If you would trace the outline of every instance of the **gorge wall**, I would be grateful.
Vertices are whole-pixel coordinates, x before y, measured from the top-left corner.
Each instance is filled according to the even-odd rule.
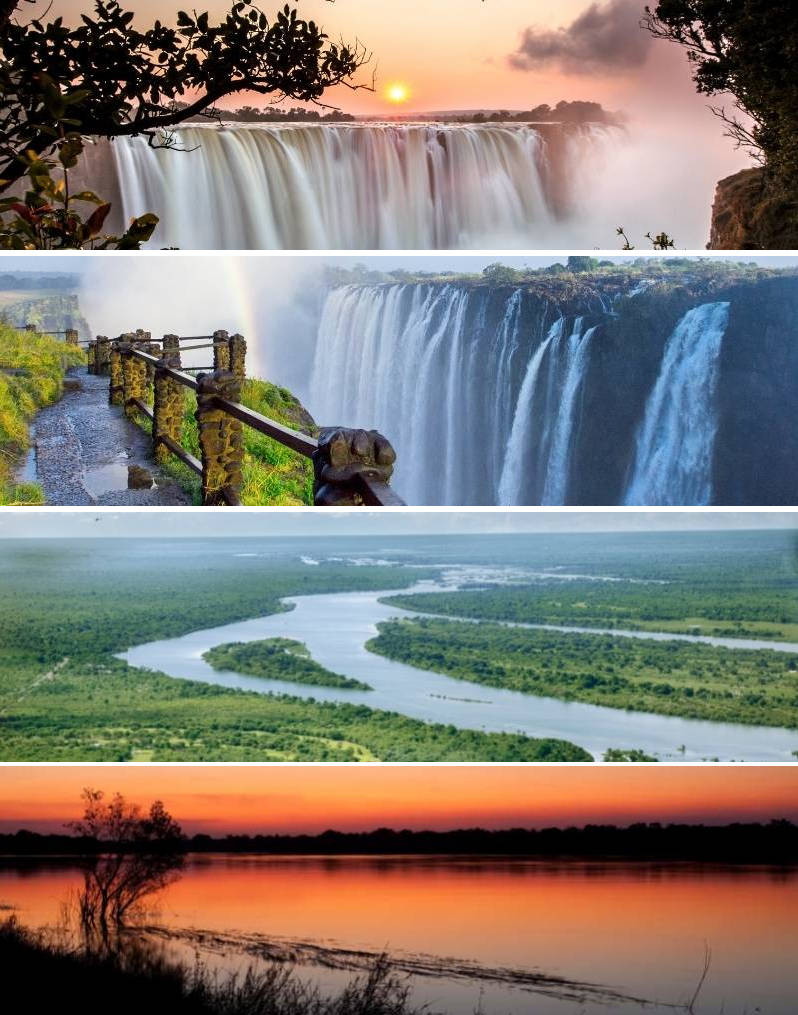
[[[636,278],[619,287],[596,280],[554,293],[548,283],[496,286],[466,282],[443,282],[338,286],[328,293],[319,324],[308,405],[321,425],[353,424],[380,429],[398,448],[394,487],[411,504],[794,504],[798,498],[798,438],[793,420],[798,399],[798,278],[788,275],[705,283],[688,276],[669,282]]]

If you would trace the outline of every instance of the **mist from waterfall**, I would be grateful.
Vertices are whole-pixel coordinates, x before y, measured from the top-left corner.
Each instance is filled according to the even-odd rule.
[[[679,322],[669,339],[664,352],[660,373],[646,406],[644,419],[637,435],[635,461],[625,499],[626,505],[708,505],[712,499],[712,458],[717,425],[715,406],[719,355],[729,316],[729,302],[715,302],[701,305],[688,311]]]
[[[591,206],[587,203],[604,157],[616,146],[622,131],[608,125],[508,125],[368,124],[189,126],[175,132],[183,152],[149,146],[146,137],[117,138],[111,149],[125,220],[148,208],[157,209],[160,217],[156,245],[195,249],[404,249],[562,246],[569,222],[590,246],[599,234],[589,237]]]

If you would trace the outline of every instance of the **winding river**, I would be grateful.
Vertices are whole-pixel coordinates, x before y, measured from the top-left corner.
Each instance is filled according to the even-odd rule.
[[[175,677],[265,693],[284,693],[322,701],[343,701],[401,713],[414,718],[480,730],[565,739],[583,747],[598,759],[607,748],[637,748],[668,761],[792,761],[798,746],[798,730],[683,719],[534,696],[458,680],[370,653],[365,646],[380,622],[415,614],[380,602],[383,597],[400,594],[397,589],[380,592],[352,592],[286,597],[292,611],[193,632],[182,636],[138,645],[118,656],[132,666],[150,668]],[[327,669],[371,684],[373,691],[353,691],[268,680],[214,669],[201,658],[209,648],[227,642],[244,642],[280,636],[305,642],[314,659]],[[660,640],[687,640],[734,648],[761,649],[798,653],[798,644],[640,631],[605,630],[551,625],[552,629]],[[425,580],[400,593],[444,590],[453,588]]]

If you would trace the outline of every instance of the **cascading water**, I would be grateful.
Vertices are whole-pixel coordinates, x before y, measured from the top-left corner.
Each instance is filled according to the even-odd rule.
[[[441,505],[496,504],[578,504],[585,489],[602,491],[588,503],[671,504],[688,505],[710,503],[719,355],[729,315],[729,303],[704,304],[686,312],[665,344],[655,381],[641,357],[627,394],[640,409],[614,417],[615,371],[606,357],[629,357],[603,330],[617,327],[618,314],[634,313],[635,300],[596,309],[593,297],[582,301],[583,311],[577,315],[522,287],[497,287],[454,282],[346,285],[329,290],[320,318],[307,405],[321,425],[352,425],[381,430],[395,445],[398,457],[394,486],[407,503]],[[607,433],[596,436],[596,412],[606,413]],[[622,462],[634,460],[626,482]]]
[[[705,505],[712,502],[711,465],[717,425],[715,406],[719,355],[729,316],[729,302],[702,304],[688,311],[679,322],[667,343],[659,376],[647,403],[643,422],[637,435],[635,460],[625,499],[627,505]]]
[[[395,486],[410,504],[564,503],[567,493],[574,414],[595,327],[585,329],[583,317],[574,318],[569,329],[559,317],[546,332],[545,313],[532,325],[522,312],[523,293],[519,288],[506,295],[500,316],[488,320],[489,291],[458,286],[388,284],[379,286],[343,286],[330,292],[320,322],[309,403],[316,418],[325,425],[352,422],[382,430],[397,447],[398,459]]]
[[[152,147],[142,138],[118,138],[111,147],[125,219],[153,208],[160,216],[156,245],[196,249],[403,249],[503,246],[520,247],[562,245],[564,222],[582,222],[587,211],[583,196],[589,194],[602,158],[619,136],[618,128],[605,125],[514,125],[370,124],[191,126],[176,132],[184,152]]]

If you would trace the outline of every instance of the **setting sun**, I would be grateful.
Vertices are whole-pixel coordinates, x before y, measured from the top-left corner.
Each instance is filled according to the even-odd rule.
[[[391,103],[398,104],[406,102],[410,96],[410,92],[408,86],[401,82],[394,82],[387,87],[386,92],[386,97]]]

